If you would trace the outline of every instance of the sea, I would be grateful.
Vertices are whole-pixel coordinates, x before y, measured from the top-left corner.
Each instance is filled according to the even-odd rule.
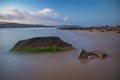
[[[120,55],[119,53],[120,49],[117,47],[120,47],[118,43],[120,39],[118,34],[112,33],[108,34],[108,33],[103,34],[105,33],[96,32],[94,33],[81,31],[61,30],[59,30],[55,28],[1,28],[0,31],[0,80],[120,80],[120,73],[119,69],[120,65],[119,60],[120,62]],[[70,43],[75,48],[74,50],[59,52],[53,53],[49,52],[43,53],[31,53],[33,54],[25,53],[24,54],[17,52],[10,52],[10,50],[18,41],[35,37],[47,37],[50,36],[55,36],[59,37],[64,41]],[[104,59],[97,59],[97,58],[90,60],[81,60],[77,58],[78,51],[82,49],[88,49],[86,50],[93,49],[97,49],[104,50],[108,53],[108,57]]]

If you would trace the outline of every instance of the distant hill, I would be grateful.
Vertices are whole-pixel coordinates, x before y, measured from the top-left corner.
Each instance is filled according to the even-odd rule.
[[[43,27],[47,28],[48,27],[54,27],[56,26],[51,26],[39,25],[26,24],[13,23],[5,23],[7,22],[3,23],[5,22],[0,22],[0,28],[36,28]]]

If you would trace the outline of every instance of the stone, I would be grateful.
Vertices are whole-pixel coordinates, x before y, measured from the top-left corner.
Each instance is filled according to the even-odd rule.
[[[47,51],[52,51],[61,50],[59,51],[64,50],[73,49],[72,45],[66,42],[65,42],[58,37],[57,37],[51,36],[53,37],[36,37],[28,39],[18,41],[15,45],[11,50],[12,51],[29,51],[30,53],[30,51],[34,52]]]
[[[95,55],[90,55],[89,54],[88,59],[92,59],[95,58]]]
[[[90,29],[92,30],[89,30],[89,32],[93,32],[95,30]]]
[[[94,55],[99,58],[105,58],[106,56],[105,52],[103,51],[98,50],[95,50],[90,52],[92,56],[93,55]]]
[[[79,58],[86,58],[87,59],[89,55],[90,54],[86,51],[82,49],[83,50],[80,50],[77,56]]]
[[[117,30],[119,31],[115,31],[118,33],[120,33],[120,30]]]

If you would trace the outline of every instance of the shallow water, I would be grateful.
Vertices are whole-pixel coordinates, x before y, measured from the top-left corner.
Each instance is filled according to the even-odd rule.
[[[0,29],[0,80],[120,80],[119,73],[120,75],[119,69],[120,65],[119,60],[120,62],[120,53],[119,55],[120,49],[119,50],[120,46],[119,42],[120,40],[120,35],[112,32],[107,33],[97,32],[74,31],[61,30],[51,29],[42,29],[38,28],[34,29],[33,28],[29,29],[17,29],[13,28],[11,29]],[[72,44],[75,49],[75,50],[68,51],[55,53],[32,54],[28,54],[10,53],[9,51],[17,42],[17,41],[33,37],[39,37],[42,36],[58,36],[63,40],[67,42]],[[77,54],[80,49],[85,49],[89,50],[93,49],[104,50],[108,55],[108,57],[104,59],[97,59],[97,58],[89,60],[80,60],[76,58]]]

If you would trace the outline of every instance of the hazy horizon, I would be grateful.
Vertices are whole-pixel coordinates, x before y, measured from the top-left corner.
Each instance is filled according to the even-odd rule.
[[[0,22],[11,22],[15,23],[32,24],[50,25],[72,25],[89,26],[94,26],[111,25],[120,25],[120,10],[119,12],[120,5],[120,1],[118,0],[58,0],[60,1],[56,0],[0,0]]]

